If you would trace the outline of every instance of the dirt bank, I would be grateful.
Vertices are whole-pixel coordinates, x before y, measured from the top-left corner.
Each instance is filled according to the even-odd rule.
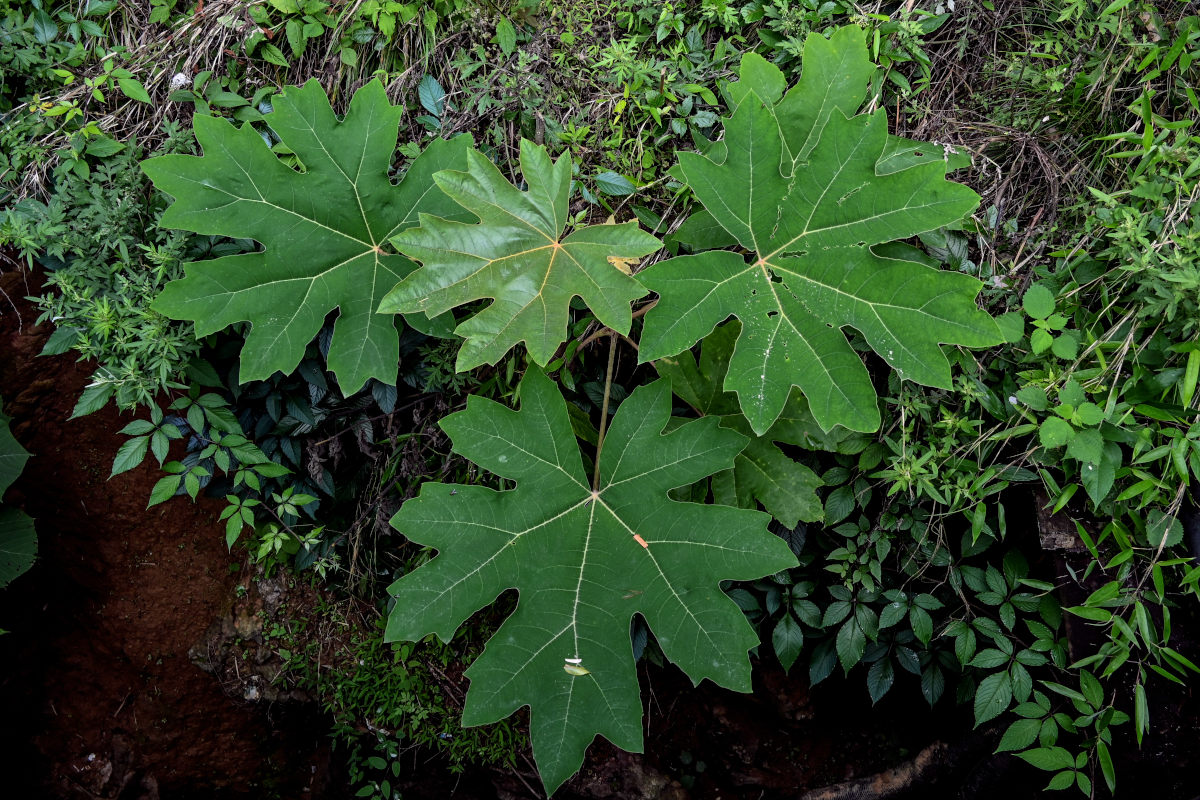
[[[0,638],[0,703],[5,709],[0,752],[21,792],[9,796],[78,798],[311,797],[314,770],[326,757],[321,725],[303,724],[225,696],[218,683],[188,660],[188,652],[231,601],[235,580],[216,517],[221,507],[217,501],[173,501],[146,511],[149,489],[161,475],[151,463],[109,480],[112,457],[124,438],[115,433],[132,418],[109,408],[83,419],[67,420],[92,370],[69,355],[37,358],[50,331],[47,326],[34,327],[35,311],[21,299],[39,284],[13,271],[0,277],[0,286],[17,304],[0,315],[0,393],[15,436],[34,456],[7,498],[36,518],[40,551],[37,565],[0,595],[0,626],[12,632]]]

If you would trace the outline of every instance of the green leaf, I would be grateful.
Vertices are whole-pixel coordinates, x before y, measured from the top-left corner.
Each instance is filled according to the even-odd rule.
[[[1067,444],[1067,455],[1079,460],[1087,466],[1095,466],[1102,461],[1105,442],[1099,429],[1087,428],[1076,432]]]
[[[260,463],[253,466],[254,471],[263,476],[269,478],[277,478],[285,475],[290,474],[291,470],[281,465],[273,463]]]
[[[181,480],[181,475],[176,474],[174,475],[168,475],[158,481],[152,489],[147,507],[148,508],[161,503],[175,496]]]
[[[741,319],[743,328],[725,380],[725,388],[737,392],[742,409],[755,432],[762,435],[780,415],[793,385],[804,391],[817,422],[827,430],[838,424],[856,431],[874,431],[880,423],[877,399],[868,371],[840,328],[851,325],[903,377],[931,386],[950,387],[952,374],[940,342],[982,347],[1002,341],[998,324],[974,306],[981,284],[973,278],[878,254],[872,247],[954,223],[976,206],[979,198],[968,188],[947,182],[942,161],[884,173],[879,165],[888,143],[887,121],[883,111],[847,118],[843,109],[818,103],[830,87],[814,92],[803,80],[773,109],[750,91],[725,123],[725,142],[708,157],[692,153],[679,154],[681,175],[709,212],[751,255],[716,250],[659,262],[637,276],[661,299],[647,315],[639,359],[648,361],[682,352],[731,315]],[[819,36],[809,38],[805,72],[816,68]]]
[[[37,540],[33,519],[16,508],[0,507],[0,589],[32,567],[37,551]],[[0,497],[4,494],[21,473],[30,455],[17,441],[10,431],[10,418],[0,412]]]
[[[1088,671],[1080,671],[1080,678],[1081,691],[1087,700],[1088,704],[1094,709],[1099,709],[1103,705],[1104,699],[1104,694],[1103,689],[1098,679]]]
[[[884,607],[880,614],[879,628],[889,628],[905,618],[908,612],[908,606],[903,602],[895,601]]]
[[[670,501],[666,493],[729,467],[747,439],[710,418],[692,421],[662,436],[670,418],[670,389],[666,380],[636,389],[618,408],[603,446],[597,491],[591,489],[562,396],[546,376],[532,368],[520,386],[521,409],[514,412],[481,397],[469,397],[467,409],[441,421],[457,452],[486,470],[516,482],[517,489],[499,492],[483,487],[429,483],[392,518],[393,525],[411,540],[439,551],[431,562],[402,577],[388,589],[396,599],[386,630],[386,640],[417,640],[433,632],[445,641],[471,615],[510,588],[519,590],[517,606],[466,673],[471,682],[463,714],[465,726],[494,722],[529,704],[532,748],[550,794],[579,767],[587,744],[599,733],[619,747],[640,752],[642,745],[641,704],[629,630],[633,614],[643,616],[665,654],[696,682],[704,678],[737,691],[751,690],[747,651],[760,641],[735,603],[720,591],[720,580],[750,580],[797,564],[786,543],[766,531],[767,515],[753,511]]]
[[[1058,417],[1051,416],[1043,421],[1039,430],[1039,439],[1043,447],[1054,449],[1070,442],[1075,435],[1075,430],[1069,423]]]
[[[924,645],[928,645],[932,637],[933,629],[933,624],[932,619],[928,613],[920,607],[915,606],[909,610],[909,621],[914,634],[918,640]]]
[[[46,356],[62,354],[70,350],[79,341],[81,333],[80,329],[68,326],[56,327],[38,356]]]
[[[954,646],[956,656],[960,664],[965,665],[971,662],[976,652],[977,644],[977,637],[974,631],[968,628],[956,636]]]
[[[998,716],[1006,710],[1012,702],[1012,691],[1011,678],[1007,672],[1001,672],[986,676],[980,683],[975,693],[974,706],[974,715],[977,726]]]
[[[811,448],[814,434],[822,433],[812,422],[803,398],[795,393],[780,418],[765,435],[756,438],[744,417],[739,413],[736,395],[722,391],[722,379],[739,330],[735,322],[721,327],[705,338],[698,361],[686,352],[676,357],[660,359],[654,363],[660,375],[671,380],[673,391],[701,415],[719,417],[722,426],[733,429],[751,438],[750,444],[735,458],[733,470],[714,478],[714,490],[719,482],[722,495],[716,498],[718,502],[753,508],[757,501],[786,528],[794,528],[799,521],[814,522],[823,519],[823,509],[815,490],[824,483],[813,470],[787,456],[775,442]]]
[[[1152,548],[1167,547],[1173,547],[1179,544],[1183,538],[1183,526],[1178,517],[1174,515],[1166,514],[1159,509],[1151,509],[1147,515],[1146,534],[1147,542]]]
[[[1060,790],[1069,788],[1073,786],[1075,782],[1075,771],[1063,771],[1053,776],[1046,788],[1048,790]]]
[[[1023,387],[1016,393],[1015,397],[1034,411],[1046,411],[1049,407],[1049,403],[1046,391],[1041,387],[1033,385],[1028,385]]]
[[[1022,299],[1022,307],[1029,316],[1035,319],[1044,319],[1048,317],[1054,312],[1055,300],[1053,293],[1045,287],[1039,284],[1034,284],[1029,287]]]
[[[32,24],[32,31],[36,40],[43,45],[51,43],[58,36],[59,30],[56,24],[50,16],[43,10],[39,8],[30,15],[30,19]]]
[[[1114,483],[1117,469],[1121,466],[1122,458],[1120,445],[1113,442],[1104,442],[1101,458],[1098,464],[1086,464],[1081,468],[1080,481],[1091,499],[1094,505],[1098,506],[1108,494]]]
[[[635,187],[629,179],[617,173],[610,171],[606,171],[595,176],[596,188],[602,193],[615,196],[625,196],[631,194],[635,191]]]
[[[18,509],[7,507],[0,507],[0,588],[7,586],[11,581],[28,570],[33,565],[37,551],[37,539],[33,519]]]
[[[77,402],[69,419],[73,419],[93,413],[106,405],[115,392],[115,385],[111,383],[96,383],[85,388]]]
[[[13,435],[10,428],[10,418],[0,412],[0,498],[20,475],[31,454],[23,448]]]
[[[773,629],[772,638],[772,644],[779,660],[786,672],[790,672],[802,649],[804,638],[803,632],[799,624],[790,613],[785,613]]]
[[[945,688],[945,675],[936,662],[921,672],[921,692],[931,707],[941,698]]]
[[[418,85],[418,98],[423,108],[431,115],[440,118],[445,111],[446,93],[438,81],[433,76],[426,74]]]
[[[141,82],[132,78],[120,78],[117,82],[122,93],[127,97],[136,101],[148,104],[152,104],[152,100]]]
[[[304,35],[302,23],[297,19],[293,18],[288,20],[285,26],[285,34],[290,48],[294,57],[298,58],[303,55],[308,38]]]
[[[1078,341],[1073,333],[1069,331],[1054,338],[1051,347],[1052,353],[1059,358],[1066,360],[1071,360],[1075,358],[1078,353]]]
[[[725,91],[734,107],[752,93],[764,101],[774,105],[781,100],[786,89],[786,81],[781,70],[758,54],[751,52],[744,56],[738,70],[739,80],[726,86]]]
[[[1103,609],[1080,607],[1070,607],[1065,610],[1079,617],[1093,621],[1107,622],[1112,619],[1112,612]]]
[[[149,444],[149,436],[136,436],[123,443],[115,456],[110,477],[123,473],[136,467],[144,460]]]
[[[1135,686],[1135,695],[1134,724],[1135,736],[1138,746],[1141,746],[1144,734],[1149,728],[1149,715],[1147,699],[1145,689],[1143,684],[1139,682]]]
[[[516,34],[514,26],[507,17],[500,17],[496,25],[496,40],[505,56],[510,56],[514,52],[516,44]]]
[[[268,43],[264,43],[258,49],[258,56],[263,60],[275,65],[286,68],[290,65],[280,49],[275,45]]]
[[[193,122],[204,157],[169,155],[144,161],[143,168],[158,187],[176,198],[160,220],[162,225],[200,233],[251,238],[263,243],[264,251],[187,264],[187,277],[168,284],[152,308],[174,319],[195,320],[198,337],[245,320],[252,323],[241,358],[241,380],[266,379],[277,370],[290,374],[332,310],[340,310],[327,360],[345,393],[357,391],[372,377],[394,385],[398,375],[399,341],[393,318],[374,313],[385,292],[416,267],[409,259],[386,252],[388,238],[416,224],[418,212],[454,215],[457,207],[429,182],[433,171],[465,164],[469,138],[433,142],[413,163],[398,187],[388,179],[402,109],[391,105],[381,84],[374,80],[355,93],[345,118],[337,119],[322,88],[315,80],[275,96],[270,127],[305,165],[300,173],[282,163],[250,125],[237,128],[219,118],[197,115]]]
[[[716,220],[707,210],[702,209],[689,216],[683,223],[670,237],[692,251],[719,249],[734,246],[738,243]]]
[[[237,540],[244,526],[243,521],[240,516],[232,516],[226,520],[226,536],[227,548],[231,550],[233,545]],[[230,509],[234,508],[231,505]]]
[[[971,666],[984,669],[992,669],[999,667],[1008,663],[1009,657],[1004,653],[997,649],[992,648],[979,651],[970,662]]]
[[[892,661],[888,658],[884,658],[872,664],[867,676],[867,686],[873,704],[878,702],[890,689],[894,681],[895,673]]]
[[[1074,759],[1068,751],[1061,747],[1043,747],[1016,754],[1020,758],[1033,766],[1046,771],[1052,771],[1074,768]]]
[[[778,103],[778,116],[788,152],[793,158],[806,159],[816,146],[828,121],[839,116],[851,117],[866,99],[868,83],[876,68],[869,59],[862,30],[847,26],[837,29],[828,39],[820,33],[812,33],[805,39],[802,75],[797,83]],[[775,106],[775,98],[759,94],[758,98]]]
[[[1041,719],[1019,719],[1011,724],[1005,732],[995,752],[1021,750],[1033,744],[1036,740],[1042,725]]]
[[[388,294],[379,309],[384,312],[439,314],[481,299],[495,301],[459,325],[454,331],[466,339],[458,355],[455,369],[460,372],[499,361],[515,344],[524,341],[532,359],[544,367],[566,337],[571,298],[579,295],[603,324],[625,335],[633,322],[630,302],[646,294],[640,284],[613,264],[609,259],[638,259],[660,248],[659,240],[639,230],[636,222],[581,227],[563,239],[568,216],[571,163],[567,154],[552,163],[544,147],[521,141],[521,169],[529,189],[520,192],[482,153],[470,151],[467,172],[440,172],[433,177],[441,189],[480,221],[475,225],[422,214],[420,227],[391,238],[399,250],[423,265]]]
[[[1076,407],[1076,416],[1079,422],[1084,425],[1091,426],[1099,425],[1105,419],[1105,413],[1100,407],[1093,403],[1086,401]]]
[[[135,436],[145,435],[150,433],[155,430],[155,425],[148,420],[134,420],[119,431],[120,434]]]
[[[836,639],[837,654],[844,671],[847,672],[860,661],[864,653],[867,639],[866,634],[856,620],[852,618],[839,629]]]
[[[832,525],[845,519],[852,513],[856,506],[854,491],[851,485],[842,485],[833,490],[826,498],[824,512],[826,524]]]
[[[1116,784],[1115,770],[1110,752],[1108,746],[1102,741],[1098,740],[1096,744],[1097,754],[1098,759],[1105,782],[1110,792],[1115,792]]]
[[[107,158],[125,149],[125,145],[108,136],[101,135],[90,139],[85,149],[87,155],[97,158]],[[78,336],[78,331],[70,328],[57,329],[51,339],[58,335],[60,330],[64,330],[71,335],[72,345]],[[47,349],[51,348],[51,342],[47,342]],[[45,348],[42,354],[49,354]]]
[[[1054,341],[1054,337],[1043,328],[1037,328],[1031,332],[1030,337],[1031,350],[1035,355],[1039,355],[1043,353],[1053,345]]]

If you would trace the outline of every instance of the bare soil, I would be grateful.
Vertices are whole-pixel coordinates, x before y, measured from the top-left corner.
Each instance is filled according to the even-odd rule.
[[[36,311],[21,299],[41,284],[14,271],[0,277],[0,286],[17,305],[0,316],[0,393],[15,436],[34,456],[6,498],[36,518],[40,549],[37,565],[0,594],[0,626],[11,632],[0,637],[0,702],[5,710],[0,750],[21,790],[12,797],[141,798],[307,797],[319,788],[314,781],[328,757],[322,726],[277,716],[226,696],[216,681],[189,661],[188,651],[232,602],[236,580],[216,518],[222,504],[203,498],[195,505],[180,499],[146,510],[150,489],[161,475],[152,461],[109,480],[112,457],[124,439],[116,432],[131,420],[110,407],[82,419],[67,419],[92,370],[69,355],[37,357],[50,333],[49,326],[34,326]]]

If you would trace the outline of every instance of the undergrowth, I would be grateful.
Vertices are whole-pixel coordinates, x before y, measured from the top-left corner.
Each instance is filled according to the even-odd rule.
[[[222,24],[233,3],[83,3],[0,4],[0,245],[43,270],[39,321],[56,327],[46,353],[72,352],[98,366],[78,415],[107,404],[144,409],[114,475],[152,455],[167,471],[152,500],[205,491],[228,499],[226,538],[272,569],[314,569],[332,586],[383,605],[383,586],[427,559],[385,524],[423,479],[511,487],[455,455],[436,422],[474,393],[510,403],[526,366],[523,352],[465,374],[454,370],[456,343],[405,330],[398,380],[345,393],[324,369],[328,324],[294,374],[241,386],[237,378],[238,329],[197,341],[189,326],[158,314],[150,305],[186,262],[256,249],[255,243],[157,228],[167,201],[137,168],[145,155],[191,151],[190,114],[213,114],[253,126],[283,159],[292,156],[269,128],[274,94],[316,76],[341,110],[356,89],[376,77],[403,108],[397,175],[429,140],[465,132],[511,178],[522,136],[572,158],[570,212],[574,223],[637,220],[675,255],[706,249],[685,222],[700,206],[672,169],[676,150],[704,149],[722,137],[728,84],[751,51],[781,67],[789,85],[801,74],[804,38],[844,24],[863,26],[874,65],[865,107],[892,112],[894,133],[969,152],[972,165],[955,175],[983,198],[977,214],[915,238],[928,263],[983,280],[982,306],[999,320],[1007,343],[985,351],[954,350],[954,387],[934,390],[875,370],[883,422],[878,431],[784,445],[780,456],[810,472],[816,514],[794,525],[773,525],[798,558],[798,568],[725,587],[762,638],[756,655],[820,683],[839,669],[860,676],[872,702],[899,691],[920,693],[929,703],[965,703],[977,727],[996,726],[995,745],[1048,772],[1051,787],[1102,797],[1154,727],[1155,699],[1194,681],[1196,653],[1179,642],[1199,591],[1192,482],[1200,471],[1200,354],[1195,321],[1200,310],[1199,139],[1195,131],[1200,22],[1185,3],[851,3],[727,1],[475,4],[466,0],[341,4],[274,0]],[[383,796],[398,754],[415,745],[447,753],[451,764],[512,765],[525,742],[508,721],[481,734],[455,727],[463,653],[435,643],[386,645],[372,630],[344,646],[332,671],[281,633],[292,679],[314,689],[338,721],[337,737],[354,748],[355,784]],[[654,375],[623,362],[606,378],[608,331],[582,305],[573,309],[567,342],[546,367],[561,382],[579,440],[597,445],[603,416]],[[1083,626],[1101,636],[1097,648],[1079,651]],[[1048,536],[1048,519],[1066,520],[1067,535]],[[702,501],[718,490],[708,484],[689,490]]]

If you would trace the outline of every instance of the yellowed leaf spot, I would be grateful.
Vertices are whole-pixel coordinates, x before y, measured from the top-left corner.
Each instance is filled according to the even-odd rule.
[[[608,262],[625,274],[632,275],[632,267],[638,263],[640,259],[634,258],[629,258],[614,256],[608,256]]]

